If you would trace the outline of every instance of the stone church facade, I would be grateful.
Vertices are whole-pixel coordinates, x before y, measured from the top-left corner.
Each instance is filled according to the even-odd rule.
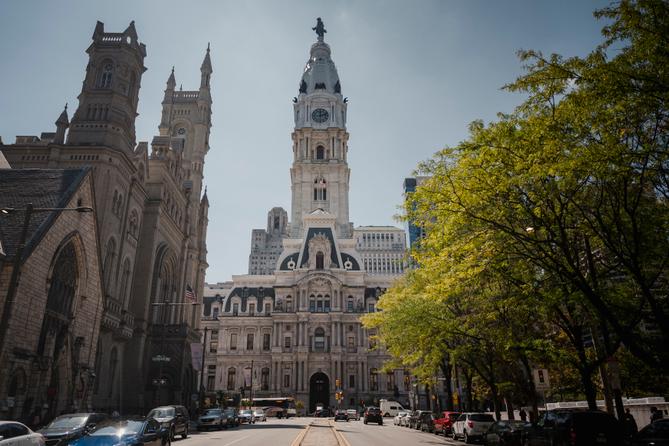
[[[133,22],[122,32],[106,32],[102,23],[98,21],[87,51],[89,57],[77,108],[70,123],[66,109],[58,118],[55,132],[43,133],[39,136],[19,136],[14,144],[0,145],[0,149],[14,169],[50,168],[54,169],[90,167],[93,186],[95,214],[99,240],[102,278],[100,284],[104,298],[94,364],[90,403],[97,410],[144,413],[154,405],[170,403],[191,404],[191,395],[197,392],[197,374],[192,364],[190,345],[199,342],[200,309],[187,299],[186,290],[192,290],[195,298],[201,302],[206,268],[206,237],[209,203],[203,187],[203,166],[209,146],[212,101],[210,91],[212,68],[208,47],[200,68],[201,78],[199,88],[187,91],[177,90],[174,69],[167,80],[157,135],[149,143],[136,141],[135,122],[146,49],[139,39]]]
[[[313,46],[299,85],[299,93],[293,102],[294,130],[292,134],[292,205],[290,214],[279,207],[268,212],[267,230],[253,230],[248,275],[233,276],[232,281],[208,286],[209,299],[205,307],[202,322],[208,332],[206,354],[207,390],[235,394],[253,389],[254,398],[290,396],[303,403],[305,411],[313,412],[318,403],[335,407],[335,391],[343,392],[342,407],[358,407],[360,403],[375,404],[380,398],[407,400],[411,380],[404,370],[381,371],[389,356],[375,346],[374,335],[361,326],[361,314],[375,311],[378,298],[402,272],[405,249],[405,232],[398,228],[369,226],[355,229],[349,218],[349,186],[347,104],[330,50],[321,33]],[[375,266],[374,274],[365,270],[365,265]]]

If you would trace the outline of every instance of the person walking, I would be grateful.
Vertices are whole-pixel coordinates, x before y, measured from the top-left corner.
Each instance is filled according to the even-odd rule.
[[[526,422],[527,420],[527,414],[522,407],[519,412],[519,414],[521,421]]]
[[[630,412],[630,408],[626,408],[624,416],[623,421],[625,428],[626,433],[628,438],[633,437],[638,431],[638,427],[634,418]]]

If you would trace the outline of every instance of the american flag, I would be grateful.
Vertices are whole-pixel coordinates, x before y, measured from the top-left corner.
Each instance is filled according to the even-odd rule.
[[[185,299],[191,302],[192,303],[196,303],[196,298],[195,294],[193,290],[189,284],[186,285],[185,294]]]

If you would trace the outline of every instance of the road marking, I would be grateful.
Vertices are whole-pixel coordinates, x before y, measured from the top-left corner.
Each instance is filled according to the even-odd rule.
[[[336,428],[336,424],[333,420],[331,426],[339,446],[350,446],[350,444],[341,432],[339,432]]]
[[[293,441],[290,446],[299,446],[307,433],[311,426],[310,422],[297,436]]]
[[[228,446],[233,444],[250,437],[251,436],[245,436],[227,443],[221,446]]]

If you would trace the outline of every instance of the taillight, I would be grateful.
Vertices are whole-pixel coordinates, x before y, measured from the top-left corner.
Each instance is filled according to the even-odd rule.
[[[474,423],[472,421],[468,421],[467,424],[469,428],[473,428],[474,427]]]
[[[576,437],[576,432],[572,426],[569,433],[570,443],[573,446],[577,445],[576,444],[577,436]]]

